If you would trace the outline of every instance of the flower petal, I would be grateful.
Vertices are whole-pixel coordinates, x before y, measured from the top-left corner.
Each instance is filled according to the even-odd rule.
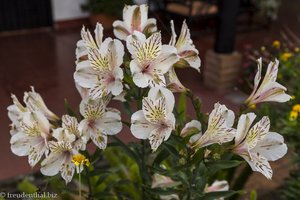
[[[123,21],[117,20],[113,22],[113,28],[114,26],[113,32],[116,38],[120,39],[121,40],[126,40],[127,38],[131,33],[128,31],[129,27],[127,27],[127,26]]]
[[[138,87],[145,88],[148,86],[149,86],[149,81],[153,78],[147,74],[143,73],[137,73],[133,75],[133,81]]]
[[[47,150],[46,146],[45,141],[43,138],[39,137],[40,138],[34,138],[35,142],[31,141],[31,143],[34,143],[30,148],[28,157],[28,161],[30,166],[33,167],[39,162],[41,158]]]
[[[169,138],[165,136],[170,136],[172,129],[170,128],[158,127],[160,128],[157,128],[152,131],[151,132],[149,136],[149,140],[151,148],[153,152],[157,150],[157,149],[161,144],[162,142],[167,140]]]
[[[98,81],[98,77],[97,73],[91,66],[89,61],[81,61],[83,62],[79,62],[76,67],[76,71],[75,71],[73,76],[76,83],[79,85],[84,88],[90,88],[94,86]]]
[[[149,123],[144,116],[144,114],[142,110],[140,110],[136,112],[131,116],[131,125],[130,129],[134,137],[138,138],[139,139],[147,139],[152,131],[158,127],[157,125]]]
[[[49,176],[53,176],[59,173],[61,165],[62,165],[64,161],[64,157],[63,154],[59,153],[55,153],[51,152],[49,156],[44,159],[41,164],[41,168],[40,170],[43,175]]]
[[[166,118],[167,114],[166,99],[163,97],[161,97],[156,100],[150,99],[149,97],[145,97],[143,100],[143,105],[142,109],[145,117],[147,120],[148,121],[155,124],[161,124],[162,121]]]
[[[279,159],[283,157],[287,152],[287,146],[284,142],[284,138],[279,134],[275,132],[269,132],[264,138],[264,139],[256,143],[258,144],[250,151],[257,152],[258,152],[268,160],[270,161],[274,161]]]
[[[249,130],[251,125],[256,117],[257,116],[253,113],[248,113],[246,114],[242,114],[239,119],[237,127],[237,132],[235,138],[235,144],[239,144],[245,139],[247,134]]]
[[[103,113],[105,112],[105,108],[106,106],[103,101],[104,100],[98,99],[96,100],[82,100],[80,104],[80,114],[86,119],[96,119],[102,117]]]
[[[95,127],[96,127],[102,132],[107,135],[114,135],[120,132],[122,128],[121,117],[119,113],[118,112],[108,111],[106,112],[105,112],[101,118],[102,119],[97,119],[95,122]]]
[[[273,174],[273,172],[269,163],[268,164],[268,160],[261,155],[260,155],[257,153],[251,153],[251,160],[250,157],[241,155],[248,163],[253,171],[256,171],[262,173],[267,179],[271,179]]]
[[[164,97],[166,102],[167,102],[166,107],[167,105],[167,112],[172,112],[175,104],[175,99],[173,93],[169,90],[163,87],[153,87],[149,90],[148,94],[148,98],[155,100],[160,99],[158,98]]]
[[[98,47],[100,47],[102,43],[103,37],[103,28],[102,24],[101,24],[97,22],[95,30],[94,29],[96,43]]]
[[[250,149],[254,148],[257,144],[257,142],[261,141],[266,135],[269,131],[270,125],[270,121],[268,117],[266,116],[264,116],[261,120],[254,125],[249,131],[246,137],[246,142],[248,146],[249,150]]]
[[[181,137],[185,137],[189,135],[194,135],[192,134],[199,133],[199,131],[202,135],[202,126],[200,121],[196,120],[193,120],[189,122],[185,125],[180,134]]]
[[[73,176],[75,171],[75,166],[72,162],[71,164],[72,156],[70,153],[66,153],[65,155],[63,164],[61,166],[60,170],[61,176],[65,181],[67,183],[71,182]]]
[[[108,139],[107,135],[103,134],[100,130],[94,129],[95,130],[90,132],[90,136],[94,144],[100,148],[101,149],[105,149],[107,145],[107,141]]]
[[[17,132],[11,137],[10,141],[11,147],[11,151],[16,155],[21,156],[25,156],[29,154],[30,144],[30,140],[31,138],[27,136],[27,135],[22,132]]]

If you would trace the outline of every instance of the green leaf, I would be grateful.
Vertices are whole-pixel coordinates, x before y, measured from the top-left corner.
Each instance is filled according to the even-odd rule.
[[[154,160],[153,165],[155,166],[159,166],[162,161],[166,160],[169,155],[170,155],[169,151],[165,150],[167,149],[162,149],[157,155],[155,159]]]
[[[206,165],[210,172],[214,173],[220,170],[225,169],[236,167],[243,163],[243,161],[233,160],[219,160],[215,161],[211,161],[206,163]]]
[[[121,150],[124,150],[128,155],[129,156],[136,161],[136,162],[139,166],[141,165],[141,161],[138,155],[125,144],[118,138],[116,136],[112,136],[111,138],[116,141],[118,145],[123,149]]]
[[[257,192],[254,190],[252,190],[250,194],[250,200],[257,200]]]
[[[36,186],[26,178],[24,179],[19,183],[18,183],[17,187],[19,191],[24,192],[30,194],[34,193],[38,191],[38,187]]]
[[[200,199],[204,200],[214,200],[220,198],[227,198],[236,194],[240,192],[238,191],[221,191],[219,192],[213,192],[207,193],[204,195],[205,196]]]
[[[77,117],[76,113],[74,112],[69,103],[67,99],[64,99],[64,104],[67,111],[68,115],[72,116]]]
[[[174,157],[178,159],[180,159],[180,157],[179,152],[176,150],[177,149],[172,146],[166,143],[163,143],[162,146]]]
[[[187,115],[186,110],[187,110],[186,107],[186,95],[185,93],[181,93],[179,97],[178,106],[178,112],[180,116],[180,118],[182,121],[186,121],[186,113]]]

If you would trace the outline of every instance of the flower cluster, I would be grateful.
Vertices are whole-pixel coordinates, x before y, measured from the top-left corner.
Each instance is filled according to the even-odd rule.
[[[117,109],[108,107],[111,100],[134,101],[138,103],[137,110],[131,116],[130,131],[136,138],[149,141],[152,152],[156,152],[164,141],[168,140],[175,132],[177,125],[174,113],[175,98],[173,93],[188,91],[178,79],[174,67],[191,67],[200,72],[200,58],[191,38],[187,24],[183,22],[180,34],[177,39],[172,20],[171,25],[172,34],[169,44],[163,44],[161,33],[157,31],[155,19],[147,19],[147,5],[140,6],[125,6],[123,13],[123,21],[115,21],[113,25],[116,39],[110,38],[103,39],[103,28],[101,24],[97,23],[93,37],[90,31],[83,27],[81,33],[81,40],[78,41],[76,51],[76,69],[74,73],[75,84],[82,98],[79,108],[80,117],[64,115],[60,119],[47,108],[42,98],[33,90],[24,94],[24,107],[13,94],[12,98],[14,104],[8,107],[8,114],[12,122],[11,136],[11,148],[13,153],[19,156],[28,156],[30,166],[34,166],[41,161],[41,171],[44,175],[53,176],[59,173],[67,183],[71,181],[75,170],[79,173],[90,164],[88,159],[80,153],[86,150],[87,143],[91,141],[100,149],[106,149],[109,136],[119,133],[122,129],[121,113]],[[214,144],[229,144],[227,150],[240,156],[246,160],[254,171],[260,172],[268,178],[272,178],[272,170],[268,161],[275,161],[286,154],[287,148],[281,135],[270,131],[270,122],[269,117],[265,116],[252,126],[256,116],[253,112],[240,115],[235,129],[235,113],[224,105],[216,103],[208,118],[207,129],[202,132],[202,122],[194,120],[186,124],[183,129],[178,132],[182,138],[188,138],[188,147],[195,153],[200,149],[207,148]],[[290,100],[290,96],[285,93],[286,88],[276,82],[279,61],[271,62],[261,82],[262,61],[258,59],[258,71],[255,77],[254,88],[252,93],[244,104],[249,106],[268,101],[283,102]],[[205,192],[228,190],[228,183],[223,181],[206,188]],[[171,179],[157,175],[154,179],[161,179],[173,183]],[[159,186],[153,182],[153,187]]]

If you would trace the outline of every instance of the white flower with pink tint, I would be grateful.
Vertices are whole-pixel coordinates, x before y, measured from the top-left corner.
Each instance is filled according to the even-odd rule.
[[[22,119],[19,120],[20,125],[15,134],[11,138],[10,142],[11,146],[11,149],[13,153],[19,156],[28,156],[28,161],[30,166],[34,166],[41,160],[42,156],[48,154],[48,143],[51,137],[50,130],[51,126],[47,118],[39,111],[35,111],[31,112],[27,112],[22,115]]]
[[[166,86],[166,83],[164,75],[169,71],[173,64],[180,60],[176,54],[176,48],[169,45],[162,45],[160,33],[154,33],[148,38],[143,34],[139,32],[135,31],[132,35],[127,38],[127,47],[133,59],[130,63],[130,69],[133,76],[133,82],[139,87],[144,88],[150,86],[150,87],[161,86]]]
[[[229,189],[229,185],[227,181],[226,180],[222,180],[222,181],[217,180],[213,182],[212,185],[209,186],[205,188],[204,192],[207,193],[213,192],[217,192],[228,191]],[[222,197],[218,198],[214,200],[224,200],[224,198]]]
[[[269,132],[270,126],[270,122],[269,118],[265,116],[261,120],[251,127],[252,124],[256,116],[254,113],[249,113],[247,114],[243,114],[239,119],[233,152],[238,155],[239,155],[245,159],[253,170],[262,173],[266,178],[271,179],[273,173],[270,165],[268,161],[274,161],[279,159],[283,157],[287,152],[287,147],[284,142],[284,138],[279,134],[275,132]]]
[[[284,102],[289,101],[291,97],[285,93],[287,89],[276,81],[277,78],[279,61],[276,58],[275,62],[270,62],[263,80],[261,82],[262,64],[262,58],[261,58],[257,60],[258,64],[258,70],[255,77],[254,84],[254,88],[252,93],[245,102],[245,104],[250,105],[248,106],[262,102]]]
[[[143,99],[143,104],[142,109],[134,113],[131,118],[131,131],[134,136],[139,139],[149,139],[150,145],[152,150],[155,151],[160,146],[162,142],[167,140],[170,136],[175,127],[175,118],[172,112],[174,107],[175,99],[171,91],[165,88],[161,87],[155,87],[150,89],[148,96]]]
[[[114,34],[118,39],[122,40],[126,40],[126,38],[130,35],[131,35],[136,31],[146,34],[146,35],[154,33],[157,29],[156,24],[156,20],[153,18],[148,19],[148,6],[146,5],[134,5],[130,6],[126,4],[123,10],[123,21],[117,20],[113,23],[114,31],[113,29]]]
[[[216,103],[213,110],[210,114],[209,116],[208,127],[202,136],[201,130],[199,130],[199,133],[192,137],[190,141],[190,144],[192,148],[196,150],[202,147],[203,147],[216,143],[220,144],[224,143],[229,142],[234,138],[236,131],[232,126],[234,122],[234,113],[225,106],[218,103]]]
[[[79,127],[80,131],[84,134],[87,139],[91,139],[95,145],[96,145],[101,149],[105,149],[107,144],[108,136],[110,135],[114,135],[120,132],[122,128],[121,118],[119,110],[108,108],[106,107],[109,101],[108,99],[98,99],[96,100],[83,100],[80,105],[80,112],[84,119],[79,123]]]
[[[93,99],[97,99],[110,94],[117,96],[121,94],[123,90],[122,79],[123,81],[123,72],[120,66],[122,65],[123,61],[124,51],[124,47],[120,41],[112,38],[107,38],[102,42],[103,33],[103,29],[101,25],[97,24],[95,31],[95,41],[89,31],[82,30],[82,38],[84,49],[83,47],[77,52],[78,56],[76,57],[83,57],[87,52],[87,58],[77,62],[76,71],[74,74],[74,78],[77,85],[80,90],[80,92],[86,90],[89,92],[89,97]]]

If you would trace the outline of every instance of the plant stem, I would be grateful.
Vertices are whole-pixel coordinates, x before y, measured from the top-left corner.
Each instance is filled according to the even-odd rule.
[[[145,170],[146,172],[145,165],[145,141],[143,140],[141,140],[142,148],[142,161],[141,159],[142,163],[141,169],[140,171],[142,179],[142,199],[145,199],[145,191],[144,187],[146,184],[145,185],[146,179],[145,181],[146,177],[144,175]]]
[[[232,186],[232,190],[236,190],[235,191],[243,189],[243,188],[247,181],[249,177],[253,172],[249,165],[246,165],[244,169],[241,172],[236,180],[235,180],[233,185]],[[235,195],[231,197],[230,200],[234,200],[238,198],[238,195]]]
[[[93,198],[93,193],[92,186],[90,180],[89,170],[87,167],[86,172],[86,177],[89,190],[88,199],[92,200]]]
[[[81,189],[81,173],[79,173],[79,199],[81,200],[82,199],[81,196],[82,198]]]

